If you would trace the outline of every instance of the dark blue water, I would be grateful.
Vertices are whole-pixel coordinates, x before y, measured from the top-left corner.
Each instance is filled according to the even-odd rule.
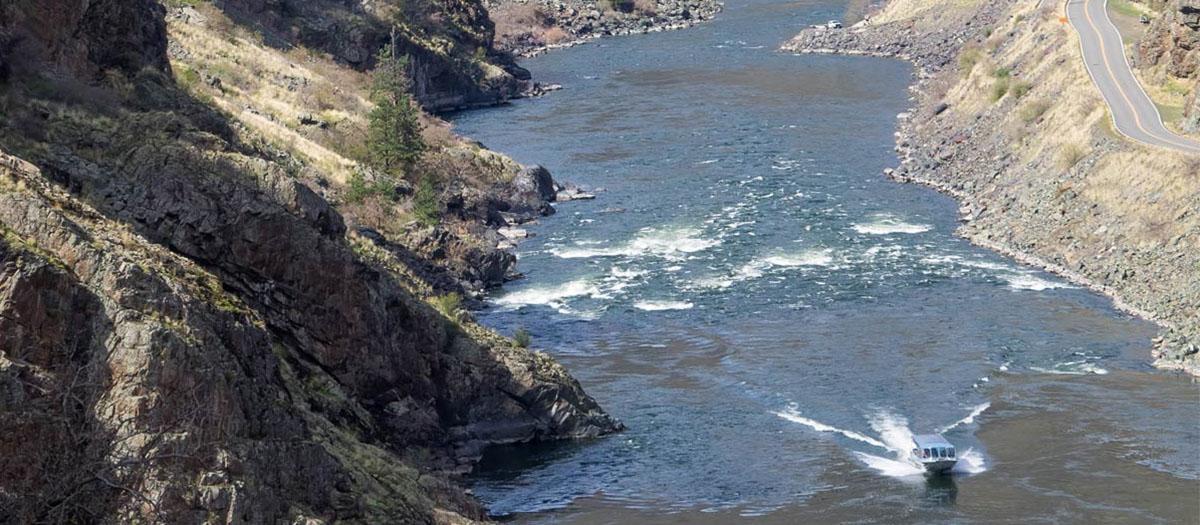
[[[478,317],[503,333],[526,327],[538,347],[562,360],[602,404],[630,426],[626,433],[591,442],[493,450],[473,480],[474,491],[494,513],[528,521],[593,523],[770,521],[1195,521],[1200,514],[1200,392],[1190,379],[1154,371],[1147,365],[1153,326],[1117,313],[1106,299],[955,238],[956,203],[927,189],[890,182],[878,174],[894,163],[895,115],[907,109],[911,67],[885,59],[786,55],[775,49],[806,24],[842,17],[845,1],[733,0],[716,22],[685,31],[611,39],[546,55],[525,63],[541,81],[563,84],[567,89],[543,98],[455,116],[457,130],[525,163],[541,163],[560,178],[602,190],[597,201],[563,203],[518,250],[525,279],[507,286]],[[967,455],[953,479],[928,482],[896,458],[910,432],[943,431]]]

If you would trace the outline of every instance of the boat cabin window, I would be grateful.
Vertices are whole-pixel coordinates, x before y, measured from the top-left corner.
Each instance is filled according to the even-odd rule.
[[[949,454],[950,459],[955,457],[955,450],[954,448],[948,448]]]
[[[925,458],[929,458],[930,456],[930,449],[926,448],[927,449],[923,449],[923,453],[922,457]]]

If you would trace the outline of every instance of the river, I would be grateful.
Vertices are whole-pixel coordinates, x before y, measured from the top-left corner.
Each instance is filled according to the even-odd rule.
[[[520,161],[546,165],[558,178],[601,190],[596,201],[562,203],[517,250],[525,277],[493,295],[479,320],[506,334],[522,326],[532,333],[535,346],[562,361],[605,408],[629,425],[625,433],[585,442],[492,449],[470,480],[473,491],[495,514],[519,523],[1092,522],[1196,523],[1200,518],[1200,390],[1192,379],[1148,366],[1153,325],[1117,312],[1105,298],[956,238],[956,203],[926,188],[890,182],[879,173],[897,162],[893,149],[896,115],[907,110],[912,68],[904,62],[873,58],[787,55],[776,48],[807,24],[843,17],[847,1],[730,0],[715,21],[689,30],[607,39],[525,61],[539,80],[567,88],[542,98],[453,115],[456,130]],[[952,477],[928,480],[897,459],[912,432],[944,431],[963,456]]]

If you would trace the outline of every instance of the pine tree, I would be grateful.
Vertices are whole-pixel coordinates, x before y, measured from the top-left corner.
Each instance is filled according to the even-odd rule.
[[[394,39],[393,43],[382,51],[378,58],[378,65],[373,75],[371,98],[376,107],[369,113],[368,148],[371,163],[377,168],[392,177],[403,176],[421,156],[426,148],[421,133],[420,110],[409,95],[410,83],[407,74],[407,57],[398,57]]]

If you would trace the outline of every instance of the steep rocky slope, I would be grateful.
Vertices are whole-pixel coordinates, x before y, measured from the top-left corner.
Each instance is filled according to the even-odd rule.
[[[446,473],[466,468],[486,444],[596,436],[619,428],[560,366],[474,324],[460,309],[436,310],[423,298],[437,288],[427,277],[447,273],[417,252],[378,233],[364,235],[322,196],[339,194],[320,166],[278,147],[256,130],[178,86],[169,70],[164,9],[149,0],[19,3],[0,6],[0,151],[0,504],[7,522],[283,522],[446,523],[485,518],[483,510],[451,482]]]
[[[1113,131],[1107,110],[1083,66],[1075,33],[1062,20],[1058,6],[1027,0],[996,2],[958,2],[946,0],[893,0],[862,26],[840,31],[807,30],[784,47],[797,52],[865,53],[910,59],[919,67],[914,109],[901,119],[898,146],[903,164],[888,173],[900,181],[924,182],[961,200],[962,234],[973,241],[1047,268],[1113,296],[1121,307],[1161,322],[1167,328],[1154,353],[1160,366],[1200,372],[1197,345],[1200,341],[1200,211],[1200,160],[1123,140]]]

